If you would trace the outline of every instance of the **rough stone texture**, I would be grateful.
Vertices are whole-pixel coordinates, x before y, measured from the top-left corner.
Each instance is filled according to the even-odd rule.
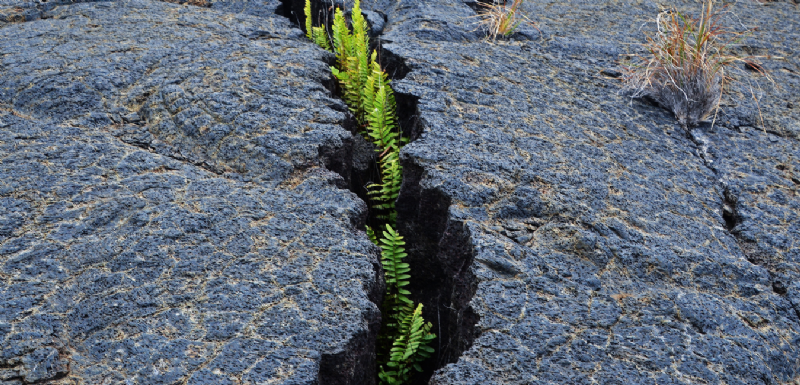
[[[400,227],[410,246],[414,291],[439,335],[432,384],[795,384],[800,382],[800,250],[800,9],[791,1],[761,3],[748,0],[730,2],[739,23],[760,28],[736,50],[762,56],[775,84],[739,70],[716,121],[685,133],[666,110],[618,94],[618,57],[636,50],[656,13],[668,5],[695,12],[697,4],[687,1],[527,1],[523,9],[539,27],[524,26],[510,40],[487,41],[475,25],[473,0],[376,0],[363,3],[380,37],[404,120],[419,122],[425,133],[404,149],[405,181],[398,204]],[[367,207],[340,186],[359,186],[368,170],[363,141],[352,139],[343,103],[330,96],[329,55],[314,47],[277,12],[292,18],[301,1],[176,1],[203,7],[139,0],[105,2],[0,0],[0,384],[44,383],[141,384],[370,383],[381,282],[374,249],[361,231]]]
[[[730,7],[742,23],[759,29],[738,51],[781,57],[762,60],[775,85],[741,68],[716,122],[685,133],[669,113],[648,103],[618,95],[618,56],[635,51],[649,27],[643,24],[665,6],[678,5],[683,11],[698,12],[696,2],[608,1],[527,1],[524,9],[540,30],[525,26],[509,40],[488,41],[475,28],[472,7],[457,0],[404,1],[386,11],[389,20],[383,34],[384,48],[403,58],[411,71],[394,89],[419,97],[418,113],[426,132],[403,150],[406,178],[399,204],[401,227],[411,246],[414,286],[441,335],[438,366],[431,384],[794,384],[800,381],[800,137],[800,50],[800,9],[791,2],[735,1]],[[764,124],[747,88],[755,87]]]
[[[343,127],[345,106],[330,95],[329,55],[312,45],[284,18],[273,14],[279,2],[265,2],[260,17],[163,2],[137,0],[93,3],[3,1],[3,11],[22,9],[27,16],[0,24],[0,384],[306,384],[371,383],[374,370],[374,343],[380,316],[377,306],[382,290],[376,249],[362,231],[367,206],[345,187],[352,137]]]

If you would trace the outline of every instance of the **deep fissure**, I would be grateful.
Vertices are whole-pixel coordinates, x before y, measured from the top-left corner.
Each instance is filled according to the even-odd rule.
[[[469,304],[477,288],[477,281],[470,269],[474,257],[468,230],[463,222],[450,220],[448,213],[451,201],[447,195],[437,189],[427,189],[422,187],[423,168],[409,160],[404,161],[404,176],[403,187],[397,203],[399,229],[405,234],[408,240],[408,261],[414,268],[415,277],[410,288],[425,306],[424,315],[434,323],[434,329],[438,334],[435,359],[428,363],[419,384],[426,383],[435,370],[455,361],[470,347],[479,333],[476,327],[478,317]]]
[[[414,301],[424,304],[423,313],[425,320],[433,323],[432,332],[438,336],[433,345],[436,350],[433,357],[423,364],[423,372],[414,376],[408,383],[415,384],[427,384],[435,370],[455,361],[471,346],[478,333],[476,326],[478,317],[469,305],[477,287],[477,281],[470,269],[473,257],[468,231],[463,222],[448,220],[449,197],[441,191],[422,188],[420,184],[425,170],[410,159],[402,156],[403,175],[402,186],[396,205],[398,231],[405,237],[408,256],[406,260],[411,266],[412,283],[409,287]],[[368,203],[367,186],[378,178],[375,147],[361,136],[351,113],[342,125],[353,134],[352,141],[339,150],[328,148],[320,150],[326,168],[342,175],[351,191]],[[398,120],[404,136],[411,142],[417,139],[424,130],[424,124],[420,119],[418,107],[419,98],[413,95],[395,92]],[[403,58],[382,47],[380,39],[372,37],[370,47],[377,50],[381,67],[392,80],[403,79],[411,71]],[[368,382],[361,382],[350,376],[346,376],[329,369],[340,366],[341,355],[322,355],[319,383],[347,383],[351,379],[359,383],[372,383],[378,380],[373,355],[372,367],[362,368],[373,373]],[[299,26],[303,25],[304,17],[303,12],[304,0],[281,0],[282,4],[275,13],[288,18]],[[330,23],[335,3],[327,0],[311,0],[312,14],[319,15],[318,21]],[[380,212],[370,207],[366,225],[375,225]],[[338,97],[336,81],[332,76],[330,91]],[[358,362],[351,360],[348,365],[369,365],[366,361]],[[377,346],[374,340],[358,345]],[[369,336],[374,337],[376,333],[369,332]]]

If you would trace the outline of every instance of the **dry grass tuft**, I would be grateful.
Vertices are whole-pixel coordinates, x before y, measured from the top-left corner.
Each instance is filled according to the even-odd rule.
[[[524,14],[520,13],[519,8],[525,0],[504,0],[500,3],[501,0],[489,0],[493,3],[478,2],[482,8],[477,17],[480,19],[478,23],[479,27],[485,29],[491,38],[495,39],[499,36],[506,37],[510,35],[524,22],[534,25]]]
[[[645,46],[650,55],[637,55],[632,61],[626,64],[625,89],[634,97],[650,97],[663,107],[672,111],[683,127],[692,127],[705,120],[718,109],[725,84],[731,80],[727,75],[728,68],[735,63],[743,63],[769,78],[760,65],[755,62],[755,57],[740,57],[727,53],[730,48],[755,29],[739,32],[724,27],[721,22],[725,7],[719,13],[713,10],[713,1],[705,1],[700,17],[694,18],[673,10],[660,13],[656,19],[657,31],[653,37],[648,37]]]

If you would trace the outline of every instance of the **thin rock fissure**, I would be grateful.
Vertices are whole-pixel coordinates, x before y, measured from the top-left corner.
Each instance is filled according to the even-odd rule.
[[[743,235],[741,227],[743,220],[740,210],[738,192],[721,182],[722,204],[720,210],[725,229],[733,237],[744,256],[751,264],[763,267],[769,272],[772,290],[775,294],[782,295],[787,294],[786,286],[777,265],[768,254],[761,250],[757,242]],[[698,127],[687,132],[688,139],[696,146],[695,153],[707,168],[715,175],[721,178],[721,173],[714,164],[713,150],[711,141]],[[709,129],[714,129],[712,124]]]
[[[409,158],[400,156],[403,169],[402,186],[396,202],[398,232],[406,239],[407,262],[411,265],[412,280],[409,287],[414,301],[424,304],[423,317],[433,324],[432,332],[436,334],[433,346],[435,350],[433,357],[422,364],[422,371],[411,378],[410,384],[426,384],[436,370],[456,361],[472,344],[479,334],[476,325],[479,318],[469,305],[477,287],[477,280],[470,270],[474,253],[470,241],[469,231],[463,222],[450,220],[448,214],[450,200],[444,192],[424,188],[420,184],[424,171]],[[323,156],[325,167],[340,174],[347,182],[349,189],[365,202],[370,202],[367,186],[377,180],[379,175],[375,147],[359,134],[357,124],[351,114],[343,126],[354,135],[345,156]],[[426,127],[419,117],[418,96],[395,91],[397,119],[404,137],[411,143],[420,137]],[[405,59],[382,47],[379,32],[371,38],[370,50],[376,50],[382,69],[392,81],[403,79],[411,70],[405,63]],[[338,367],[340,359],[334,355],[322,355],[319,383],[348,383],[348,379],[331,369]],[[289,19],[294,23],[302,25],[304,0],[284,0],[276,13]],[[318,21],[333,20],[333,11],[319,0],[312,0],[312,9],[321,15]],[[366,224],[374,228],[380,223],[380,211],[370,207]],[[371,379],[377,380],[376,366],[372,360],[372,367],[353,368],[355,372],[373,372]],[[374,340],[361,345],[378,346]]]

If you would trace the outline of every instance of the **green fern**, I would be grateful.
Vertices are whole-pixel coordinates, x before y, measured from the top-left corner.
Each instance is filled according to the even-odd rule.
[[[387,153],[380,159],[379,164],[381,175],[381,183],[368,185],[368,195],[373,199],[374,203],[373,207],[386,213],[378,216],[379,219],[385,220],[389,223],[396,223],[396,212],[395,203],[399,195],[402,182],[402,167],[399,162],[399,150]]]
[[[311,9],[311,4],[310,0],[306,0],[305,3],[304,10],[306,33],[307,38],[315,42],[315,40],[312,32],[313,30],[312,24]]]
[[[367,79],[362,100],[367,128],[366,134],[371,141],[376,144],[377,150],[381,153],[378,160],[380,172],[380,183],[368,185],[369,194],[376,202],[375,208],[387,212],[377,217],[386,220],[390,223],[395,223],[396,219],[395,202],[398,196],[402,180],[402,168],[399,162],[399,151],[404,142],[397,124],[395,99],[386,74],[380,67],[376,59],[377,55],[374,51],[371,57],[371,72]]]
[[[431,356],[434,351],[429,345],[436,336],[429,332],[433,324],[424,322],[421,313],[423,304],[419,304],[413,312],[405,317],[401,323],[400,332],[391,349],[389,360],[386,364],[388,370],[381,366],[379,373],[379,379],[384,383],[392,385],[406,383],[413,373],[412,369],[421,373],[422,369],[420,363]]]
[[[366,232],[370,241],[376,245],[380,245],[379,244],[378,240],[372,228],[368,225],[366,225]]]
[[[388,76],[380,67],[376,60],[377,52],[373,52],[371,59],[371,69],[366,82],[362,100],[362,104],[365,111],[365,120],[368,125],[368,134],[371,139],[383,152],[399,150],[401,133],[397,128],[396,115],[396,104],[393,92],[389,84]]]
[[[336,8],[330,38],[324,26],[314,27],[311,20],[311,9],[310,0],[306,0],[305,10],[307,37],[322,47],[336,53],[337,65],[331,69],[340,86],[342,97],[348,105],[366,139],[375,144],[378,152],[379,182],[368,185],[372,208],[381,213],[376,217],[384,222],[385,229],[379,238],[371,227],[365,227],[370,240],[381,248],[381,262],[384,269],[387,292],[383,304],[384,321],[379,341],[380,382],[386,384],[403,384],[409,380],[414,370],[423,371],[419,363],[430,356],[433,351],[429,344],[436,336],[430,332],[431,323],[425,323],[421,315],[422,304],[415,306],[406,287],[410,284],[410,266],[402,260],[407,256],[404,238],[393,228],[397,215],[395,205],[402,182],[402,167],[399,161],[400,148],[408,141],[404,138],[397,122],[396,103],[389,79],[378,63],[376,50],[369,54],[369,39],[367,33],[367,24],[361,13],[359,0],[354,0],[351,31],[341,9]]]
[[[309,39],[324,49],[331,51],[332,49],[330,45],[329,38],[326,31],[325,27],[314,27],[312,23],[311,9],[311,5],[310,0],[306,0],[304,10],[305,19],[306,35]]]
[[[364,124],[364,110],[362,102],[362,97],[369,72],[369,58],[368,54],[369,40],[367,32],[367,23],[360,11],[360,1],[355,0],[352,16],[352,32],[348,26],[342,10],[337,8],[335,12],[333,26],[333,46],[337,59],[338,68],[332,67],[332,71],[338,80],[342,89],[342,96],[356,117],[358,124]]]
[[[388,316],[384,323],[383,337],[379,342],[380,349],[379,358],[385,365],[381,365],[379,375],[381,382],[387,384],[402,384],[407,382],[413,374],[413,370],[422,372],[421,362],[430,357],[435,350],[429,346],[436,335],[429,332],[432,327],[431,323],[425,323],[421,313],[423,304],[416,305],[407,297],[411,294],[406,288],[410,283],[410,266],[402,261],[407,255],[404,248],[405,243],[402,236],[387,224],[380,241],[382,250],[382,257],[381,261],[384,268],[387,291],[383,306],[384,312]]]
[[[394,314],[403,310],[401,307],[406,304],[412,304],[412,302],[407,296],[411,294],[408,290],[403,288],[410,284],[409,265],[401,260],[408,255],[404,248],[405,242],[402,236],[394,230],[388,223],[379,244],[382,250],[381,261],[384,268],[385,279],[387,287],[387,293],[385,301]]]
[[[324,49],[328,51],[332,51],[332,49],[329,42],[329,38],[326,31],[324,27],[313,27],[312,30],[313,37],[312,40],[317,44]]]

